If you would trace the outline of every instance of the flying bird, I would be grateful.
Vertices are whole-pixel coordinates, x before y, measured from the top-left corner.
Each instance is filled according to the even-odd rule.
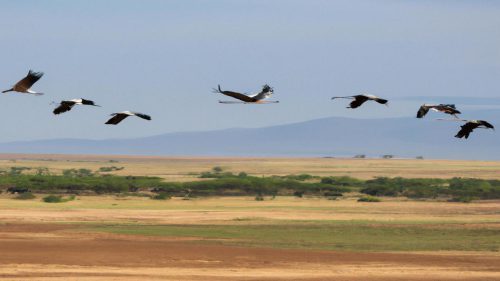
[[[252,95],[248,95],[237,92],[229,91],[222,91],[220,85],[218,85],[218,89],[213,89],[213,93],[218,93],[226,95],[242,101],[243,102],[229,101],[219,101],[219,103],[231,104],[238,103],[279,103],[279,101],[265,101],[265,99],[269,98],[274,92],[273,88],[266,84],[262,88],[262,89],[259,93]]]
[[[29,70],[29,72],[27,76],[18,82],[10,89],[1,92],[4,93],[10,92],[12,91],[36,95],[43,95],[43,93],[36,92],[30,89],[44,74],[43,72],[35,72],[31,70]]]
[[[419,109],[417,113],[417,118],[422,118],[427,114],[429,110],[432,110],[438,112],[443,112],[443,113],[452,115],[456,118],[458,118],[456,114],[461,114],[461,112],[457,110],[454,104],[423,104]]]
[[[337,97],[332,97],[332,101],[334,99],[342,98],[347,99],[353,99],[353,100],[348,108],[353,108],[351,109],[357,108],[367,101],[369,100],[374,101],[381,104],[387,105],[388,101],[389,100],[383,99],[373,95],[368,95],[362,94],[360,95],[349,96]]]
[[[472,131],[477,128],[493,129],[494,131],[494,126],[488,122],[483,120],[461,120],[459,121],[463,121],[467,122],[463,125],[462,124],[460,131],[454,136],[457,138],[463,138],[467,139]]]
[[[116,125],[120,123],[121,121],[130,116],[136,116],[146,120],[151,120],[151,117],[148,115],[136,112],[127,111],[123,111],[123,112],[116,113],[112,113],[111,116],[114,116],[108,120],[105,124]]]
[[[100,105],[96,105],[93,101],[81,98],[79,99],[65,100],[60,102],[58,107],[53,110],[53,113],[57,115],[71,110],[75,105],[83,105],[98,106]]]

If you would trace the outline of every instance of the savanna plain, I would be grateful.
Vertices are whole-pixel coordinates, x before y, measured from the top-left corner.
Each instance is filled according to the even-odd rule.
[[[277,194],[191,196],[171,194],[164,200],[155,200],[157,195],[149,187],[118,194],[108,193],[99,194],[82,192],[54,204],[42,201],[47,195],[33,191],[34,197],[27,200],[16,199],[20,194],[7,193],[7,185],[1,187],[0,202],[0,279],[5,280],[500,280],[500,200],[479,198],[459,201],[437,196],[433,198],[411,198],[403,196],[376,196],[377,200],[358,201],[366,196],[355,186],[340,195],[322,196],[307,193]],[[258,178],[305,174],[312,176],[305,181],[313,183],[323,177],[350,177],[366,181],[378,177],[403,178],[450,179],[455,177],[500,180],[500,162],[399,159],[274,158],[173,158],[117,156],[0,154],[0,170],[6,171],[0,177],[21,177],[7,172],[20,170],[24,173],[64,174],[68,170],[86,169],[100,172],[99,176],[158,177],[161,181],[179,183],[220,180],[212,177],[202,177],[203,173],[230,173]]]

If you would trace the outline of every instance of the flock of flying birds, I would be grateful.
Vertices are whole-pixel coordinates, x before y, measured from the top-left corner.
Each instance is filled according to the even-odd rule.
[[[422,118],[431,110],[451,115],[455,118],[453,119],[437,119],[439,120],[458,121],[465,122],[455,137],[467,139],[472,131],[477,128],[494,129],[494,126],[488,122],[483,120],[467,120],[459,119],[457,115],[462,113],[456,109],[455,104],[423,104],[419,109],[417,113],[417,118]],[[273,88],[268,85],[264,85],[259,93],[253,95],[249,95],[237,92],[229,91],[224,91],[218,84],[218,88],[213,91],[239,100],[240,101],[218,101],[223,104],[250,103],[260,104],[267,103],[279,103],[279,101],[273,101],[267,100],[274,92]],[[1,93],[14,92],[37,95],[44,95],[42,93],[31,90],[31,87],[43,76],[43,72],[35,72],[30,70],[27,76],[18,82],[10,89],[4,91]],[[352,96],[332,97],[332,99],[352,99],[348,108],[354,109],[359,107],[367,101],[373,101],[384,105],[388,105],[388,100],[372,95],[361,94]],[[83,105],[98,106],[91,100],[81,98],[79,99],[65,100],[61,101],[53,111],[56,115],[70,111],[76,105]],[[117,125],[126,118],[130,116],[135,116],[147,120],[151,120],[150,116],[142,113],[129,111],[124,111],[116,113],[112,113],[110,119],[104,124]]]

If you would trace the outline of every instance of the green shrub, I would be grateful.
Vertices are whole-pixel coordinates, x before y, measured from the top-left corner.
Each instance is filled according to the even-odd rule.
[[[37,197],[30,192],[26,192],[24,193],[19,194],[13,199],[24,200],[28,200],[36,198]]]
[[[302,198],[304,194],[304,192],[300,191],[295,191],[293,194],[295,197]]]
[[[255,197],[255,201],[264,201],[264,197],[262,195],[258,195]]]
[[[163,192],[153,196],[152,199],[157,200],[166,200],[171,199],[171,196],[168,194]]]
[[[94,173],[89,169],[85,169],[81,168],[83,169],[67,169],[63,170],[63,176],[68,177],[90,177],[94,176]]]
[[[42,198],[44,202],[49,203],[61,203],[71,201],[75,199],[75,196],[73,195],[67,198],[63,198],[62,196],[56,195],[49,195],[47,196]]]
[[[356,201],[361,202],[381,202],[381,199],[373,196],[365,196],[360,198]]]
[[[215,173],[221,173],[223,170],[223,168],[219,166],[216,166],[212,168],[212,171]]]
[[[122,170],[125,168],[123,167],[109,166],[111,167],[100,167],[98,171],[101,172],[109,172]]]
[[[458,197],[455,197],[447,201],[452,202],[470,203],[474,200],[480,199],[476,197],[466,196],[462,196]]]
[[[310,180],[318,177],[307,174],[300,174],[298,175],[287,175],[280,178],[282,178],[292,180],[303,181]]]

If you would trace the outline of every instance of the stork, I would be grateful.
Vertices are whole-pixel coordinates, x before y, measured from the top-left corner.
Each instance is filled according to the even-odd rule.
[[[11,89],[5,90],[1,93],[5,93],[13,91],[17,92],[22,93],[37,95],[43,95],[43,93],[36,92],[30,89],[44,74],[43,72],[35,72],[31,70],[29,70],[29,72],[26,77],[17,82]]]
[[[369,100],[374,101],[381,104],[387,105],[388,101],[389,100],[383,99],[382,98],[372,95],[363,94],[359,95],[349,96],[337,97],[333,97],[330,99],[337,99],[341,98],[346,99],[353,99],[353,100],[347,108],[351,108],[353,109],[357,108],[367,101]]]
[[[229,91],[222,91],[220,85],[218,85],[218,89],[213,89],[213,92],[223,94],[232,97],[241,101],[242,102],[232,101],[219,101],[219,103],[229,104],[242,103],[246,104],[249,103],[259,104],[270,103],[279,103],[279,101],[265,101],[265,99],[269,98],[274,92],[273,88],[266,84],[262,88],[262,89],[259,93],[252,95],[248,95],[237,92]]]
[[[75,105],[87,105],[100,107],[97,105],[93,101],[81,98],[79,99],[65,100],[61,101],[58,107],[53,110],[53,113],[57,115],[71,110]]]
[[[461,120],[459,121],[463,121],[467,122],[463,125],[462,124],[460,131],[454,136],[457,138],[463,138],[467,139],[472,131],[477,128],[493,129],[494,131],[494,126],[488,122],[483,120]]]
[[[461,114],[461,112],[457,110],[454,104],[423,104],[419,109],[417,113],[417,118],[422,118],[427,114],[429,110],[432,110],[438,112],[443,112],[443,113],[452,115],[456,118],[458,118],[456,114]]]
[[[121,121],[130,116],[136,116],[146,120],[151,120],[151,117],[148,115],[136,112],[127,111],[123,111],[123,112],[116,113],[112,113],[111,116],[114,116],[108,120],[105,124],[114,125],[116,125],[120,123]]]

